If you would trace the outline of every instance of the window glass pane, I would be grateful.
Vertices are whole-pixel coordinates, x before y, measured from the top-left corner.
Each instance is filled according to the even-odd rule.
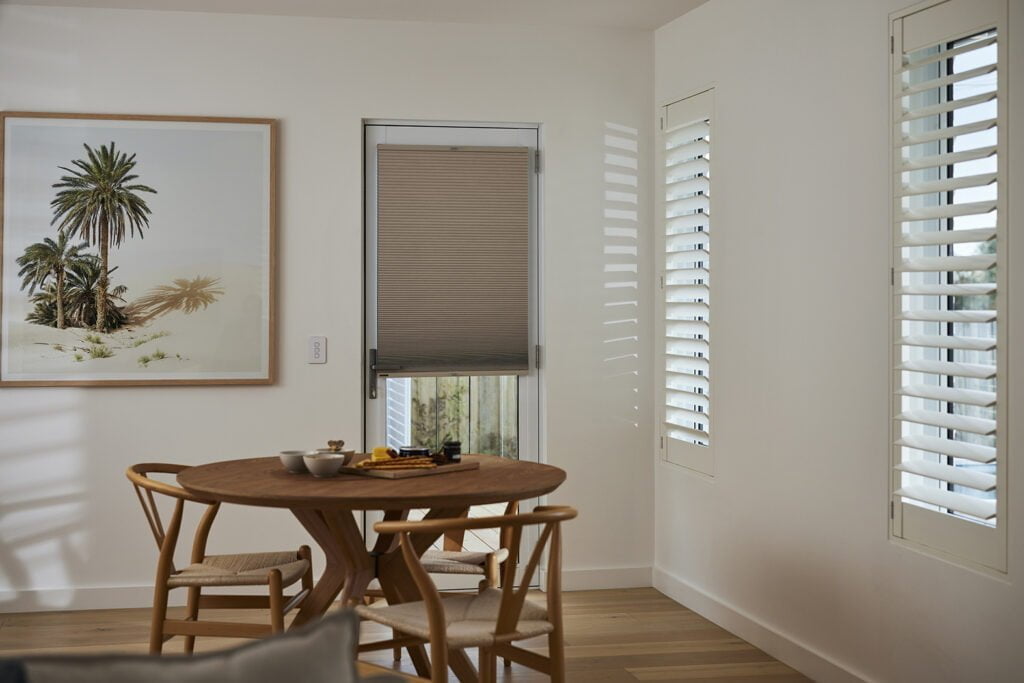
[[[404,446],[416,446],[439,450],[445,441],[461,441],[463,453],[491,454],[518,459],[519,452],[519,378],[515,376],[499,376],[488,375],[467,377],[433,377],[387,378],[387,396],[388,447],[397,448]]]

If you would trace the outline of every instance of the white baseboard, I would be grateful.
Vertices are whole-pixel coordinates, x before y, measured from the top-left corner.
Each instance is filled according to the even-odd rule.
[[[138,608],[152,606],[153,593],[151,584],[130,586],[110,586],[70,589],[30,589],[20,590],[0,589],[0,613],[102,609]],[[600,568],[565,570],[562,578],[563,590],[568,591],[644,587],[651,587],[651,567]],[[184,605],[185,591],[171,591],[168,604],[175,606]]]
[[[61,589],[50,589],[0,590],[0,613],[47,611],[67,611],[97,609],[110,609],[152,607],[153,589],[151,585],[136,585],[134,586],[111,586]],[[173,606],[184,605],[185,591],[170,591],[169,604]]]
[[[593,590],[606,589],[648,587],[652,586],[652,569],[649,565],[640,567],[622,567],[579,569],[564,569],[562,575],[562,588],[566,591]]]
[[[659,567],[653,567],[653,585],[655,589],[790,666],[816,681],[831,683],[857,683],[872,680],[851,667],[840,663],[790,635],[783,633],[749,614]]]

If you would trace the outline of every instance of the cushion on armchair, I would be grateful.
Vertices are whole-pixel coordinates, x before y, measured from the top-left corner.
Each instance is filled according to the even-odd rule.
[[[55,655],[0,661],[0,672],[11,677],[0,676],[0,683],[136,683],[289,683],[296,680],[305,683],[355,683],[360,680],[356,672],[355,651],[358,640],[358,619],[352,611],[346,611],[333,614],[296,630],[227,650],[189,656],[167,655],[158,657],[143,655]],[[19,679],[16,665],[20,663],[25,678]]]

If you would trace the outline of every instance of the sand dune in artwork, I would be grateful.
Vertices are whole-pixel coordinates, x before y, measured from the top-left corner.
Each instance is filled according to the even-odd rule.
[[[216,277],[202,274],[179,277],[149,273],[150,277],[171,284],[144,286],[133,283],[132,290],[147,292],[128,303],[125,309],[131,320],[124,328],[103,334],[86,328],[63,329],[16,320],[8,321],[7,370],[21,375],[44,379],[54,376],[71,379],[101,375],[105,378],[157,378],[202,377],[205,373],[259,375],[263,364],[262,352],[267,326],[259,297],[252,293],[261,290],[261,270],[255,266],[220,267]]]

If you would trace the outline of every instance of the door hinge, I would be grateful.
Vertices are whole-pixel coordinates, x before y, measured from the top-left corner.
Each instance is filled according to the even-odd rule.
[[[891,286],[895,286],[895,270],[892,266],[890,269],[890,282]]]
[[[894,36],[890,36],[890,53],[894,55]]]
[[[541,345],[535,345],[535,368],[540,370],[541,366],[541,359],[542,349]]]
[[[665,277],[662,273],[662,275],[659,275],[659,288],[663,290],[665,286]]]
[[[660,130],[664,130],[664,117],[659,117],[659,128]]]
[[[534,153],[534,169],[535,173],[539,173],[541,166],[541,154],[539,149],[536,149]]]
[[[895,509],[895,503],[894,501],[890,501],[890,519],[894,519]]]
[[[659,439],[659,448],[660,450],[664,450],[665,439],[664,436],[660,436]]]

